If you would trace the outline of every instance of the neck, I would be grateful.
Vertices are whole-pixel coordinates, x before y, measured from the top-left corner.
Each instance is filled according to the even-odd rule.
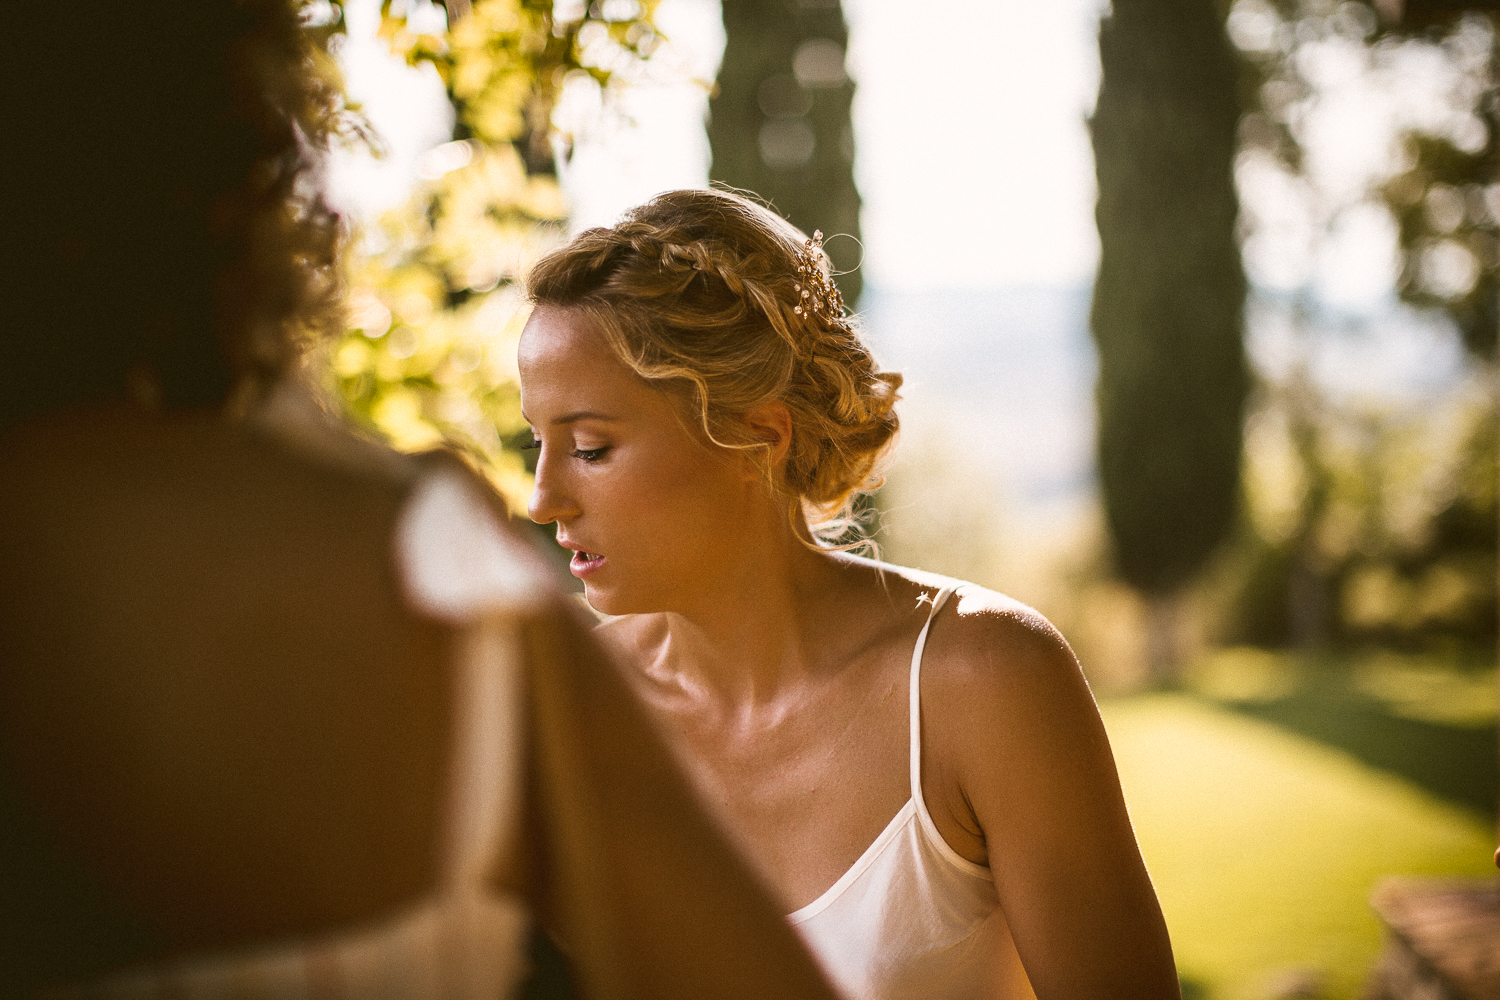
[[[684,695],[713,702],[734,713],[760,712],[817,684],[838,664],[828,653],[826,609],[855,585],[853,564],[835,554],[810,550],[789,526],[784,531],[760,534],[758,544],[741,549],[737,560],[693,592],[692,602],[661,614],[656,654],[646,668],[655,681],[680,690]]]

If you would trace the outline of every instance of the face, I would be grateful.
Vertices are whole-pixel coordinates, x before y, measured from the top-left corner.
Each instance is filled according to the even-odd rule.
[[[574,552],[569,570],[584,581],[587,599],[596,610],[612,615],[691,609],[744,548],[744,534],[766,500],[762,483],[743,453],[716,446],[682,417],[675,401],[630,370],[611,350],[586,317],[565,308],[538,305],[522,334],[519,355],[522,409],[541,448],[528,514],[538,523],[556,523],[558,543]]]

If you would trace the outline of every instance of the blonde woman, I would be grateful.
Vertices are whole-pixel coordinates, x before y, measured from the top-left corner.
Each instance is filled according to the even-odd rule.
[[[712,190],[661,194],[611,229],[589,230],[539,264],[530,278],[535,309],[520,343],[523,407],[540,449],[531,518],[554,525],[592,607],[613,618],[599,630],[634,663],[633,680],[696,782],[780,898],[790,920],[851,998],[1173,998],[1179,993],[1166,928],[1131,830],[1105,733],[1077,663],[1064,640],[1038,613],[996,592],[830,549],[819,534],[872,485],[896,434],[899,375],[879,371],[846,315],[819,244],[745,198]]]

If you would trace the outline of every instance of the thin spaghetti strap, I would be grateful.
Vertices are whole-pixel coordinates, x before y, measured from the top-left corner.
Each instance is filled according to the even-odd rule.
[[[928,617],[916,641],[911,663],[909,705],[910,729],[910,750],[909,754],[911,791],[912,799],[916,802],[919,812],[926,812],[921,786],[921,763],[920,682],[921,662],[932,621],[957,587],[950,586],[942,589],[931,598],[931,605]]]

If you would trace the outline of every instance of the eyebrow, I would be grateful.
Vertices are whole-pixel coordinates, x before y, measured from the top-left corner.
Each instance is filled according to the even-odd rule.
[[[594,420],[612,422],[617,422],[620,418],[594,411],[575,411],[556,418],[550,422],[554,426],[571,424],[583,420]],[[530,423],[530,418],[523,412],[522,417]]]

